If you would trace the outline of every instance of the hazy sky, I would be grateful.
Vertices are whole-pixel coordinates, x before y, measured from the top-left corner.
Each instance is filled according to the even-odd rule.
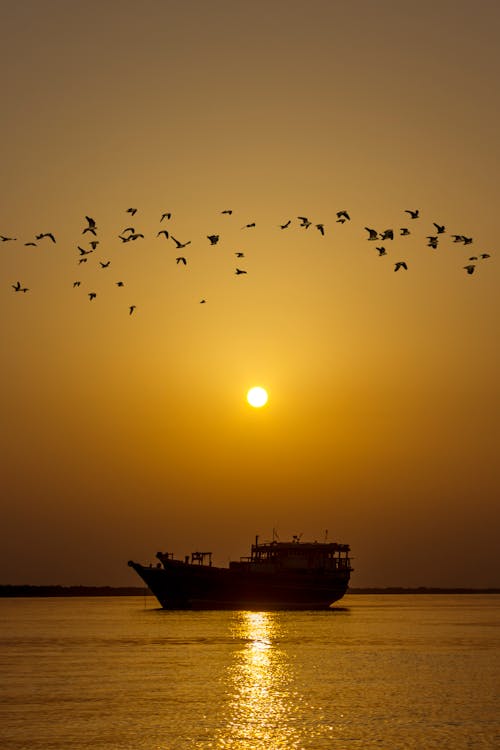
[[[352,585],[500,586],[498,533],[500,513],[500,277],[498,231],[500,140],[500,4],[494,0],[360,0],[350,3],[333,0],[142,0],[1,0],[1,176],[0,235],[18,239],[0,243],[2,522],[0,526],[0,583],[140,584],[126,560],[151,561],[159,548],[183,555],[195,549],[211,549],[218,564],[246,554],[256,534],[269,539],[274,526],[283,540],[302,532],[304,540],[328,538],[351,544],[355,568]],[[244,402],[247,389],[257,383],[269,389],[269,405],[255,411]],[[365,227],[395,231],[394,241],[368,242]],[[427,246],[435,222],[446,225],[436,250]],[[145,237],[124,243],[117,236],[129,225]],[[87,215],[96,219],[97,237],[82,233]],[[164,228],[187,246],[181,250],[157,232]],[[352,221],[339,224],[335,213],[348,209]],[[55,233],[32,246],[24,244],[43,232]],[[473,237],[473,243],[453,242],[452,234]],[[309,217],[312,226],[301,228],[298,216]],[[405,261],[408,268],[393,272],[396,261]],[[404,211],[419,208],[419,220]],[[17,281],[30,292],[13,291]],[[206,237],[220,234],[215,246]]]

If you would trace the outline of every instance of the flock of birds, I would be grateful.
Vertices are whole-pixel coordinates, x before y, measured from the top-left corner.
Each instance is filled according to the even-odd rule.
[[[92,216],[85,216],[86,223],[81,232],[81,238],[76,244],[77,259],[76,263],[79,268],[88,262],[89,257],[98,254],[100,244],[97,222]],[[171,231],[172,212],[166,211],[161,214],[155,238],[172,242],[177,253],[174,257],[176,264],[184,267],[188,265],[188,256],[182,252],[192,243],[192,239],[181,241]],[[396,237],[408,237],[413,233],[409,226],[379,230],[365,225],[365,239],[369,242],[376,242],[375,248],[379,257],[388,256],[387,243],[393,242]],[[432,222],[433,229],[426,235],[427,247],[436,250],[444,235],[450,236],[453,243],[468,246],[473,243],[473,237],[463,234],[448,234],[446,226],[436,222]],[[276,228],[283,232],[294,226],[303,230],[308,230],[312,227],[324,238],[326,234],[325,224],[312,222],[307,216],[298,216],[278,224]],[[134,243],[139,240],[144,240],[146,235],[131,225],[123,228],[117,235],[122,244]],[[490,258],[491,254],[486,252],[469,255],[463,268],[469,276],[474,273],[478,264]],[[39,232],[34,238],[22,243],[27,247],[35,247],[44,242],[57,243],[55,232]],[[338,210],[336,214],[335,222],[341,225],[351,221],[350,213],[346,210]],[[407,222],[411,227],[413,221],[421,219],[419,209],[406,209],[403,213],[407,215]],[[18,280],[10,284],[15,294],[26,294],[31,289]],[[408,270],[408,263],[405,259],[394,261],[393,271]],[[218,245],[221,235],[213,233],[205,236],[211,246]],[[111,265],[111,260],[97,259],[99,269],[108,269]],[[0,243],[18,242],[17,237],[0,235]],[[241,230],[252,230],[258,225],[254,220],[241,225]],[[235,267],[234,274],[240,276],[247,274],[247,270],[239,264]],[[89,301],[95,300],[98,293],[90,287],[86,293]],[[128,208],[125,212],[132,219],[138,212],[138,208]],[[128,304],[128,312],[131,316],[137,308],[137,304]],[[233,209],[224,209],[219,214],[232,217]],[[237,251],[233,253],[238,260],[245,258],[244,251]],[[79,278],[72,281],[73,288],[79,288],[83,283]],[[125,282],[118,278],[114,283],[119,288],[125,287]],[[206,298],[201,298],[199,304],[206,304]]]

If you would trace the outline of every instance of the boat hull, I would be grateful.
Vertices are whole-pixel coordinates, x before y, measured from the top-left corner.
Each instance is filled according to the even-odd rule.
[[[322,570],[274,571],[257,571],[243,567],[239,569],[221,568],[204,565],[191,565],[176,561],[155,567],[142,565],[131,561],[128,563],[144,581],[164,609],[185,610],[229,610],[252,609],[281,610],[299,609],[303,610],[326,609],[345,594],[349,583],[349,570],[326,571]]]

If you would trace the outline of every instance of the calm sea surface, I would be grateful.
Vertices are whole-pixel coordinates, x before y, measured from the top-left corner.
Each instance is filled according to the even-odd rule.
[[[164,750],[205,749],[259,750],[298,749],[325,750],[383,749],[442,750],[500,748],[500,595],[347,595],[333,611],[300,613],[238,612],[181,613],[160,611],[152,598],[0,599],[0,747],[4,750]]]

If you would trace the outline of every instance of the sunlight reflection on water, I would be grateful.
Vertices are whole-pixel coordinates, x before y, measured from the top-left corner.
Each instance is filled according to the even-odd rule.
[[[235,652],[233,660],[227,671],[229,702],[225,725],[218,739],[217,747],[222,748],[236,747],[257,749],[264,748],[295,748],[299,746],[299,738],[293,726],[293,715],[297,710],[297,698],[292,689],[292,669],[286,654],[279,646],[280,624],[275,614],[263,612],[240,612],[234,625],[234,635],[245,643],[243,647]]]

